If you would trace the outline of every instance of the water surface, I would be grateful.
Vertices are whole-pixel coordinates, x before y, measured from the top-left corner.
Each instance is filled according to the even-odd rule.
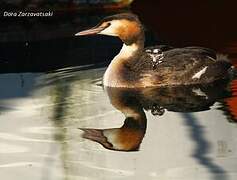
[[[47,73],[34,73],[0,74],[0,86],[0,177],[9,180],[29,179],[42,180],[69,180],[73,179],[90,180],[134,179],[138,180],[151,179],[177,179],[188,180],[193,179],[234,180],[237,176],[237,153],[236,96],[236,80],[229,85],[223,83],[207,87],[196,87],[181,89],[168,88],[164,89],[127,90],[123,89],[103,89],[101,85],[101,78],[104,72],[105,68],[93,69],[74,67]]]

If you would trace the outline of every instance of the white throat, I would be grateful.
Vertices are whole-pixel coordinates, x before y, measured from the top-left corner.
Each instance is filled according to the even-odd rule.
[[[113,60],[115,60],[117,58],[127,58],[131,57],[137,52],[139,48],[137,44],[136,43],[130,44],[132,45],[127,45],[124,43],[122,47],[122,48],[119,53]]]
[[[131,57],[135,55],[135,53],[139,50],[139,46],[135,43],[134,43],[130,45],[123,44],[122,48],[119,53],[119,54],[115,56],[106,70],[105,74],[104,75],[103,82],[104,86],[117,87],[122,87],[123,85],[122,80],[120,76],[120,71],[124,64],[123,62],[127,60]]]

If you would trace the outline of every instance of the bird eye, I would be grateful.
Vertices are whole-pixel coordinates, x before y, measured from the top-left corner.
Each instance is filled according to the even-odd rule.
[[[107,26],[110,26],[112,24],[109,22],[108,21]]]

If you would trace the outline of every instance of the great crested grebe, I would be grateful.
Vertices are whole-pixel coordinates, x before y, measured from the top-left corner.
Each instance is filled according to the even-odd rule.
[[[159,46],[149,47],[144,49],[144,43],[145,39],[143,26],[136,15],[129,13],[123,13],[104,18],[99,24],[92,28],[75,34],[77,36],[99,34],[119,37],[123,42],[122,48],[118,55],[113,58],[104,75],[103,80],[104,86],[133,88],[172,85],[180,85],[203,84],[210,83],[222,79],[227,79],[234,68],[227,58],[222,55],[218,55],[212,50],[200,47],[194,47],[174,48],[166,46]]]

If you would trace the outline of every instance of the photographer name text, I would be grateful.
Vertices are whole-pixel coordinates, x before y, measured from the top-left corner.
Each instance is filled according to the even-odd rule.
[[[42,12],[25,12],[21,11],[17,12],[10,12],[6,11],[3,13],[3,17],[49,17],[53,16],[53,12],[52,11]]]

